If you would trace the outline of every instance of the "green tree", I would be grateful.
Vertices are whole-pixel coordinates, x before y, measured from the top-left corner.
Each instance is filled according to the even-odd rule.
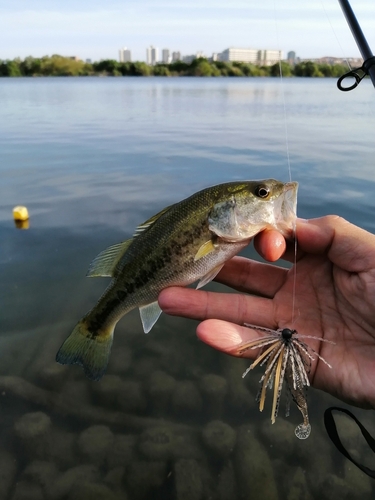
[[[150,76],[152,73],[152,69],[150,66],[143,62],[135,62],[133,63],[132,64],[132,75],[135,76]]]
[[[176,73],[182,76],[186,75],[188,72],[190,65],[189,65],[186,63],[179,60],[174,62],[169,65],[169,71],[172,73],[176,74]]]
[[[162,64],[157,64],[157,65],[153,67],[153,75],[156,76],[171,76],[171,74],[169,70],[168,65]]]
[[[23,76],[21,71],[20,64],[20,60],[16,59],[12,61],[8,60],[2,61],[0,63],[0,76],[17,77]]]
[[[110,75],[113,75],[115,71],[120,71],[122,75],[122,73],[120,67],[120,63],[115,60],[111,59],[107,59],[109,60],[101,60],[101,61],[97,63],[93,63],[93,67],[94,71]]]
[[[215,66],[211,64],[204,58],[198,58],[193,60],[190,66],[189,70],[189,74],[192,76],[208,77],[215,76],[220,76],[221,74],[219,70]]]
[[[271,66],[269,72],[270,76],[277,77],[281,76],[280,75],[280,67],[281,65],[281,70],[283,78],[284,77],[288,77],[292,76],[292,70],[290,64],[284,61],[281,61],[281,63],[276,63]]]
[[[295,66],[294,69],[294,73],[296,76],[311,77],[322,77],[324,76],[322,72],[320,72],[317,64],[311,61],[303,61]]]

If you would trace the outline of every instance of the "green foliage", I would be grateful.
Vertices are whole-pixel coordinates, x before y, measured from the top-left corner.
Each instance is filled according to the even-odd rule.
[[[294,67],[294,73],[296,76],[311,77],[322,77],[325,75],[320,70],[318,65],[314,62],[310,61],[305,61],[298,64]]]
[[[131,62],[121,63],[112,59],[102,60],[92,64],[55,54],[55,55],[36,58],[29,56],[22,60],[18,58],[11,60],[0,60],[0,77],[41,76],[80,76],[93,75],[116,76],[184,76],[215,77],[222,76],[239,77],[280,76],[280,63],[270,66],[258,66],[250,63],[218,61],[210,62],[204,58],[194,59],[190,64],[180,61],[176,61],[170,64],[160,63],[154,66],[150,66],[143,62]],[[332,77],[337,78],[346,72],[347,68],[341,65],[318,64],[312,61],[304,61],[293,67],[283,60],[281,64],[283,77],[297,76],[306,77]]]
[[[17,77],[22,76],[22,75],[19,63],[16,59],[12,61],[2,61],[0,65],[0,76]]]
[[[216,76],[220,76],[221,74],[219,70],[205,59],[203,58],[198,58],[193,60],[187,73],[192,76],[207,77]]]
[[[270,67],[270,76],[274,76],[276,77],[280,76],[280,67],[281,65],[281,70],[283,78],[284,77],[291,77],[292,75],[292,69],[290,65],[286,62],[282,61],[281,63],[276,63]]]
[[[157,64],[153,69],[153,75],[156,76],[171,76],[171,74],[169,70],[168,65],[164,64]]]

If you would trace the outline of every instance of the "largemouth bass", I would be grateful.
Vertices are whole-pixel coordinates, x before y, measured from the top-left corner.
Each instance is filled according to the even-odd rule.
[[[61,364],[80,364],[90,379],[99,380],[105,372],[110,354],[114,329],[120,318],[138,306],[145,334],[150,331],[161,313],[157,300],[159,293],[168,286],[186,286],[199,280],[198,289],[213,279],[227,261],[243,249],[257,233],[267,228],[274,228],[287,237],[292,235],[296,212],[297,182],[284,183],[271,179],[258,181],[231,182],[203,189],[188,198],[166,208],[139,226],[131,239],[107,248],[94,259],[88,271],[88,277],[109,276],[113,279],[96,305],[80,321],[58,351],[56,359]]]

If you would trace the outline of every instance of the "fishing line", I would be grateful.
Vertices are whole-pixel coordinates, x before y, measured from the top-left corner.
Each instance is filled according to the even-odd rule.
[[[280,78],[281,91],[283,107],[284,126],[285,136],[286,153],[288,168],[289,182],[292,182],[292,177],[290,157],[289,144],[288,127],[287,114],[285,92],[284,82],[283,77],[281,55],[279,33],[277,12],[276,5],[276,0],[273,1],[274,11],[274,15],[276,31],[276,36],[278,51],[278,59]],[[297,269],[297,248],[296,225],[296,220],[293,225],[294,243],[293,279],[292,306],[291,326],[292,324],[293,326],[295,315],[296,287]]]
[[[345,61],[350,71],[352,69],[348,60],[346,56],[345,55],[343,48],[341,44],[331,21],[328,15],[328,13],[325,7],[324,1],[322,0],[321,0],[321,4],[326,17],[329,24],[331,28],[333,33],[341,52],[342,56],[342,57]]]

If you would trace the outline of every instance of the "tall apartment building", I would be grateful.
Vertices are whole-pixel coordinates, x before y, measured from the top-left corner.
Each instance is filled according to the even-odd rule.
[[[170,60],[170,53],[169,49],[163,49],[162,52],[162,62],[166,64],[169,64]]]
[[[223,61],[233,62],[234,61],[240,62],[251,63],[259,65],[271,65],[280,60],[282,56],[282,52],[277,50],[261,50],[255,49],[233,48],[229,48],[220,53],[220,60]]]
[[[181,60],[181,53],[182,52],[176,51],[172,53],[172,62],[175,62]]]
[[[279,62],[282,58],[282,51],[278,50],[259,50],[258,53],[258,60],[257,64],[264,66],[269,66]]]
[[[155,65],[158,61],[158,49],[152,46],[151,46],[146,49],[146,58],[147,64],[151,65]]]
[[[287,60],[289,63],[290,64],[295,64],[296,62],[296,52],[294,51],[289,51],[287,55]]]
[[[225,50],[220,54],[220,60],[223,61],[233,62],[233,61],[250,63],[257,64],[258,50],[254,49],[229,48]]]
[[[131,62],[131,51],[125,47],[119,50],[119,62]]]

